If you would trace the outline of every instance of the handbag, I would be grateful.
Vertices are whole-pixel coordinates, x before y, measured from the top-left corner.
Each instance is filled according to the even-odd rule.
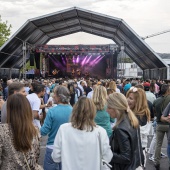
[[[25,154],[23,152],[24,159],[27,165],[28,169],[29,170],[31,170],[27,160]]]
[[[100,132],[98,132],[99,149],[100,149],[100,170],[103,170],[106,169],[106,166],[107,166],[107,170],[108,168],[111,169],[112,168],[112,165],[111,165],[107,161],[103,159],[103,156],[102,155],[104,155],[102,154],[102,147],[101,147],[101,137],[100,137]],[[105,166],[105,165],[107,165]]]
[[[140,147],[139,136],[138,132],[139,132],[137,128],[137,132],[138,144],[139,156],[140,162],[140,166],[139,166],[134,170],[143,170],[144,168],[142,164],[141,152]]]

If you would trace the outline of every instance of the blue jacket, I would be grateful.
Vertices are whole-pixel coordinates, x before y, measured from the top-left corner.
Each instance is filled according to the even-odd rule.
[[[52,145],[54,144],[54,140],[58,130],[61,124],[68,123],[71,115],[72,110],[72,106],[71,105],[67,105],[59,104],[58,105],[48,110],[44,123],[40,130],[42,136],[44,136],[48,135],[48,138],[47,145]]]

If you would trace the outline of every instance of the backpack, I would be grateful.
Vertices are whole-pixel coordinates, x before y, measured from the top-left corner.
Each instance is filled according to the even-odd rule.
[[[82,90],[78,87],[75,89],[77,90],[77,94],[78,98],[83,95]]]

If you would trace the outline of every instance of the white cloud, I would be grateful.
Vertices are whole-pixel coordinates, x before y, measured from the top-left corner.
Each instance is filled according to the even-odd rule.
[[[63,1],[59,0],[24,0],[0,0],[1,5],[0,6],[0,14],[3,20],[8,20],[8,22],[12,24],[12,33],[18,30],[28,19],[65,9],[70,8],[75,6],[105,14],[115,17],[124,19],[127,24],[140,36],[146,36],[158,32],[165,30],[170,29],[170,10],[169,12],[170,1],[168,0],[116,0],[67,0]],[[170,52],[169,44],[170,40],[170,33],[166,33],[166,34],[154,37],[147,40],[146,41],[155,51],[160,52]],[[70,35],[70,42],[78,42],[81,38],[79,33],[74,35]],[[82,36],[85,44],[89,39],[97,40],[93,42],[98,42],[98,38],[95,37],[91,38],[87,38],[92,36],[91,35],[83,34]],[[100,42],[106,43],[110,40],[100,38]],[[63,43],[62,39],[64,40],[68,37],[64,37],[56,40]]]

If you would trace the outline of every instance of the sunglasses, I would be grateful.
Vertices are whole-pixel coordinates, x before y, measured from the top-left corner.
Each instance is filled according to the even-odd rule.
[[[137,92],[138,90],[139,89],[135,87],[131,87],[130,90],[133,92]]]

